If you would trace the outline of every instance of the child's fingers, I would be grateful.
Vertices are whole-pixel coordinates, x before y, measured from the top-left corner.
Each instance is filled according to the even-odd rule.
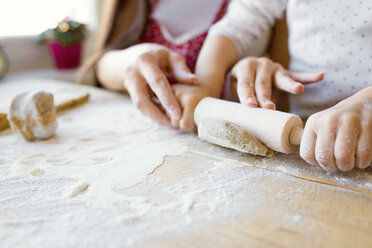
[[[195,131],[194,117],[194,113],[196,106],[198,102],[194,99],[190,99],[185,105],[184,103],[184,108],[182,117],[180,121],[180,127],[185,130],[191,131]]]
[[[275,104],[271,101],[272,89],[271,77],[273,70],[269,63],[261,63],[258,67],[255,83],[255,90],[257,99],[260,107],[270,109],[275,109]]]
[[[130,75],[132,76],[127,75],[126,89],[127,89],[135,106],[146,116],[152,119],[161,125],[165,126],[169,126],[170,122],[166,115],[152,102],[148,87],[143,78],[137,75]]]
[[[291,78],[296,81],[300,82],[303,84],[309,84],[317,82],[323,79],[324,78],[324,74],[322,73],[290,73]]]
[[[166,77],[162,71],[156,63],[156,59],[150,55],[141,59],[139,64],[141,73],[148,83],[150,87],[159,99],[161,103],[172,117],[172,118],[179,119],[181,116],[181,109],[179,103],[174,95],[169,83]]]
[[[340,170],[344,171],[348,171],[352,170],[355,166],[355,155],[358,138],[359,134],[358,125],[359,125],[358,121],[352,118],[348,118],[343,121],[338,131],[334,147],[334,154],[337,166]]]
[[[334,158],[334,146],[336,134],[334,128],[331,128],[327,127],[325,128],[320,130],[317,136],[315,150],[315,158],[318,163],[324,170],[331,171],[336,171],[337,169],[336,164]]]
[[[197,76],[193,74],[187,66],[184,58],[181,56],[175,53],[170,53],[169,57],[169,61],[170,65],[173,75],[176,79],[178,82],[188,84],[197,84],[198,82]]]
[[[248,62],[245,67],[232,72],[232,73],[237,79],[237,91],[240,102],[245,105],[249,107],[258,107],[258,103],[255,95],[255,91],[254,87],[256,67],[255,63],[251,62]]]
[[[370,121],[369,123],[364,125],[361,132],[358,142],[356,150],[356,166],[361,169],[367,168],[370,164],[372,160],[372,126]]]
[[[275,87],[286,92],[294,94],[299,94],[303,92],[304,90],[304,86],[300,83],[296,81],[290,77],[289,72],[283,70],[278,72],[275,75]]]

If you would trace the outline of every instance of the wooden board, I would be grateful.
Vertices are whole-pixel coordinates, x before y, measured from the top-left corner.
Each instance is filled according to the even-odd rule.
[[[93,98],[87,105],[61,117],[57,136],[42,144],[27,143],[10,132],[0,132],[0,243],[6,247],[47,247],[58,242],[59,246],[102,247],[110,246],[117,247],[314,247],[372,247],[372,187],[372,169],[348,173],[327,173],[319,168],[308,165],[296,155],[278,155],[270,159],[244,154],[215,146],[199,140],[194,136],[159,128],[139,115],[126,97],[96,89],[88,89]],[[125,158],[125,154],[111,154],[110,149],[120,145],[132,147],[131,141],[138,140],[144,144],[157,139],[165,140],[164,150],[181,142],[187,143],[188,150],[180,155],[166,156],[163,163],[153,162],[156,169],[141,182],[131,187],[115,189],[116,198],[124,197],[124,201],[106,205],[106,190],[94,197],[89,195],[91,188],[71,199],[64,198],[63,191],[76,183],[69,175],[62,176],[47,172],[64,172],[65,168],[77,167],[76,174],[81,170],[87,170],[99,180],[103,172],[117,156]],[[34,88],[25,82],[0,85],[0,94],[7,95],[2,89]],[[46,175],[35,173],[31,176],[27,172],[34,167],[45,169]],[[138,161],[149,155],[147,150],[139,146],[140,155]],[[59,84],[49,80],[40,86],[50,85],[57,89]],[[63,84],[60,88],[78,90],[77,86]],[[45,196],[51,196],[51,205],[45,206]],[[52,146],[52,155],[46,154],[42,149],[50,150]],[[11,173],[19,171],[26,174],[16,174],[14,178]],[[89,170],[93,162],[98,164]],[[116,114],[111,120],[109,113]],[[86,115],[88,110],[95,115]],[[142,164],[134,161],[135,167]],[[144,137],[142,130],[148,131]],[[84,148],[91,152],[83,153]]]
[[[202,228],[194,231],[192,226],[185,229],[183,235],[170,235],[162,239],[152,240],[146,247],[178,247],[182,248],[191,247],[311,247],[372,247],[372,237],[371,233],[372,223],[372,196],[368,194],[313,182],[285,175],[280,175],[276,172],[262,173],[261,180],[257,180],[254,186],[260,193],[260,198],[245,198],[246,202],[254,202],[254,211],[244,215],[244,211],[237,216],[208,223]],[[161,190],[166,186],[204,172],[207,166],[202,162],[208,158],[198,154],[190,154],[188,158],[180,157],[171,157],[148,178],[161,176],[164,180],[155,187],[150,189],[143,183],[126,191],[126,193],[145,196],[149,199],[159,203],[170,201],[171,197]],[[243,167],[244,173],[251,173],[262,169],[251,166]]]

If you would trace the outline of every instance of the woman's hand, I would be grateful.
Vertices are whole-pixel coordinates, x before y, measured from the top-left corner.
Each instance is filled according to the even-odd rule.
[[[162,46],[154,44],[140,44],[121,51],[113,51],[109,52],[99,61],[98,70],[99,80],[108,88],[116,89],[125,88],[129,93],[133,102],[142,113],[162,125],[168,126],[172,123],[179,121],[181,117],[182,113],[180,105],[172,91],[171,87],[166,76],[173,76],[179,83],[192,84],[196,84],[197,80],[196,76],[190,72],[183,57]],[[115,75],[120,74],[115,78],[111,78]]]
[[[328,171],[335,171],[338,169],[342,171],[349,171],[356,167],[363,169],[370,165],[372,158],[372,89],[368,88],[341,102],[333,107],[310,116],[305,127],[300,147],[300,155],[304,160],[313,165],[318,165]]]
[[[281,90],[294,94],[298,94],[302,93],[304,89],[303,85],[317,82],[323,79],[324,75],[321,73],[292,73],[285,69],[278,63],[276,63],[269,59],[264,57],[259,58],[253,57],[248,57],[239,61],[233,68],[231,72],[232,77],[237,79],[237,91],[240,102],[245,105],[251,107],[258,107],[270,109],[275,109],[276,107],[271,98],[272,96],[272,88],[273,86]]]
[[[220,91],[211,85],[204,84],[196,85],[188,85],[176,84],[171,86],[175,94],[183,109],[182,116],[179,121],[171,124],[176,128],[180,128],[189,131],[196,131],[196,127],[194,123],[194,111],[198,102],[202,99],[206,97],[213,97],[220,98]]]

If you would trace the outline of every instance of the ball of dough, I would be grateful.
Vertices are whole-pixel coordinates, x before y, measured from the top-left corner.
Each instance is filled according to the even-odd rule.
[[[52,94],[40,91],[36,92],[29,92],[23,93],[15,97],[12,102],[10,107],[9,116],[10,121],[12,128],[18,130],[27,141],[33,141],[36,139],[47,139],[53,135],[57,127],[56,116],[56,112],[54,104],[54,99]]]

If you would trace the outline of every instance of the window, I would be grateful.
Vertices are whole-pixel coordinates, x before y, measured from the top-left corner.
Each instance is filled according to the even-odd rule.
[[[48,28],[54,27],[57,23],[67,17],[68,17],[81,22],[87,24],[89,29],[95,29],[97,26],[97,21],[96,0],[0,0],[0,36],[22,36],[39,34],[40,33]]]

